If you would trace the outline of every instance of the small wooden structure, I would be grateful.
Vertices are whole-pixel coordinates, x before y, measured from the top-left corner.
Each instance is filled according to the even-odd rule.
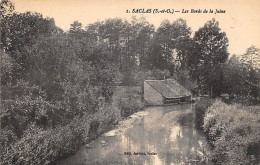
[[[172,79],[168,79],[164,80],[145,80],[144,83],[144,100],[147,106],[148,105],[161,105],[179,103],[186,102],[190,102],[192,98],[192,96],[191,92],[178,83],[176,80]]]

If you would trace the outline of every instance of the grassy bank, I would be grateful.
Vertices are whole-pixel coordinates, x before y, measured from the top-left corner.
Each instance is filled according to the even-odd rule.
[[[203,118],[203,120],[199,123],[212,146],[213,146],[212,161],[218,164],[255,164],[259,163],[260,149],[260,110],[259,108],[243,106],[239,104],[228,105],[217,99],[211,106],[207,106],[210,101],[203,101],[205,105],[201,106],[202,102],[197,103],[196,113],[201,115],[197,116],[197,120]]]

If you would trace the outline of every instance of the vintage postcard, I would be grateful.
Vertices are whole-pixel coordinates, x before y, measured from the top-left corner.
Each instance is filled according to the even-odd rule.
[[[2,0],[0,12],[0,46],[1,60],[0,85],[1,127],[0,140],[1,144],[0,155],[0,164],[5,165],[38,165],[56,164],[61,165],[123,165],[142,164],[146,165],[223,164],[260,164],[260,158],[260,2],[256,0],[216,0],[212,1],[202,0],[31,0]]]

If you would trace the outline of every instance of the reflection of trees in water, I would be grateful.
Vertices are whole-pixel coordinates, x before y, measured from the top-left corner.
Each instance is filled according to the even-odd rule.
[[[92,164],[143,164],[190,164],[209,164],[206,160],[202,161],[209,152],[207,146],[206,140],[195,130],[193,125],[181,126],[176,123],[176,117],[181,114],[188,112],[189,114],[191,111],[191,106],[175,106],[176,110],[170,107],[154,107],[149,109],[149,115],[135,121],[130,128],[129,128],[123,133],[117,136],[111,137],[101,137],[93,144],[93,148],[86,150],[85,157],[81,161],[77,158],[73,159],[77,162],[82,162]],[[125,152],[153,152],[158,154],[155,156],[137,156],[133,155],[129,156],[125,155],[119,155]],[[103,146],[100,142],[102,140],[106,142],[108,146]],[[78,155],[79,157],[83,157],[82,155]],[[73,165],[76,163],[71,161]]]
[[[207,164],[207,160],[206,158],[209,152],[207,149],[207,143],[203,137],[195,130],[193,126],[188,127],[180,126],[175,123],[165,123],[163,114],[161,113],[154,114],[151,112],[148,118],[141,119],[141,123],[138,123],[140,126],[132,128],[129,137],[133,143],[131,144],[141,151],[156,152],[164,164],[172,164],[170,163],[179,164],[186,164],[190,163],[197,164]],[[147,156],[145,157],[140,157],[147,161],[152,162],[153,156]],[[170,116],[174,119],[174,114]],[[168,121],[172,121],[170,118]],[[175,138],[171,137],[174,136]]]

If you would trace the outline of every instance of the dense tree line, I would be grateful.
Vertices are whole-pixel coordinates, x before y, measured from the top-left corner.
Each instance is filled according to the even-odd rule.
[[[146,21],[144,17],[138,19],[134,17],[130,22],[119,18],[109,19],[89,24],[85,29],[79,21],[72,22],[69,32],[63,32],[60,28],[56,27],[53,19],[47,18],[43,18],[41,14],[37,13],[23,13],[9,12],[9,14],[4,14],[2,21],[2,46],[5,51],[20,67],[17,67],[13,74],[20,74],[13,76],[13,82],[18,79],[25,79],[35,85],[35,81],[42,82],[34,76],[41,75],[41,79],[48,80],[44,78],[41,66],[48,67],[47,63],[61,71],[61,67],[65,62],[57,60],[63,58],[63,53],[73,49],[75,56],[84,63],[89,63],[89,66],[102,69],[107,68],[112,68],[117,69],[120,73],[121,82],[126,85],[134,85],[139,84],[134,79],[136,73],[141,71],[145,72],[156,69],[169,71],[171,76],[179,77],[186,72],[189,81],[197,84],[197,92],[202,94],[206,93],[216,97],[223,93],[222,88],[224,81],[224,67],[227,63],[229,54],[227,50],[228,46],[228,40],[225,33],[219,27],[219,23],[214,19],[210,20],[202,27],[195,32],[193,38],[191,28],[187,26],[186,21],[181,18],[171,23],[169,20],[164,20],[156,31],[153,25]],[[242,56],[242,63],[250,66],[258,58],[253,58],[253,54],[259,57],[259,49],[252,47],[246,54]],[[45,75],[57,77],[52,69],[46,69]],[[250,61],[243,62],[243,60],[250,58]],[[252,69],[257,70],[258,67],[252,66]],[[40,53],[46,53],[45,57]]]

